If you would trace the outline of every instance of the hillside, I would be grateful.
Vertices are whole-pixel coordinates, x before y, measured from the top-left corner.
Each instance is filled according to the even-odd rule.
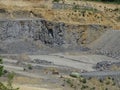
[[[66,3],[62,5],[64,6],[60,6],[63,4],[58,5],[49,1],[40,0],[34,1],[25,0],[23,1],[19,1],[19,2],[15,0],[1,0],[1,11],[0,16],[3,18],[19,18],[23,17],[28,18],[43,18],[52,21],[63,22],[73,24],[97,24],[102,25],[111,26],[115,29],[119,29],[120,27],[120,22],[119,18],[120,14],[120,5],[108,4],[103,4],[95,2],[91,2],[77,1],[71,1],[67,0],[64,2]],[[73,9],[67,9],[63,8],[59,9],[56,7],[68,7],[69,5],[73,5],[72,8]],[[81,7],[79,8],[74,8],[79,5]],[[76,4],[73,4],[74,3]],[[3,11],[5,12],[2,12]]]
[[[101,0],[91,0],[31,0],[0,0],[0,76],[0,89],[7,87],[7,88],[20,87],[20,89],[15,90],[119,90],[120,82],[120,4],[104,2],[101,2]],[[10,72],[14,72],[9,76]],[[8,79],[8,85],[6,83]],[[12,90],[11,88],[7,90]]]

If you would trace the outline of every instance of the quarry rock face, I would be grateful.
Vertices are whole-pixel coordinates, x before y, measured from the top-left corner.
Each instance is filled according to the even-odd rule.
[[[51,45],[55,43],[59,45],[59,44],[63,44],[64,37],[63,33],[64,35],[64,31],[63,27],[64,28],[62,24],[56,24],[52,25],[52,24],[43,20],[19,20],[13,21],[10,20],[6,21],[0,21],[1,25],[0,23],[0,40],[5,41],[3,40],[12,39],[21,39],[28,38],[34,40],[40,40],[46,44],[51,44]]]
[[[18,19],[16,20],[1,20],[0,23],[0,40],[2,44],[4,42],[6,44],[15,42],[20,40],[25,41],[25,43],[28,43],[24,40],[28,39],[32,41],[39,41],[46,45],[53,47],[58,46],[56,47],[68,46],[70,45],[75,46],[79,46],[83,45],[88,44],[95,40],[104,32],[106,28],[105,26],[95,25],[70,25],[60,22],[59,23],[48,21],[41,19],[23,19],[23,20]],[[17,45],[16,43],[16,45],[14,44],[16,47]],[[28,44],[24,44],[26,45]],[[12,44],[11,46],[13,46]]]

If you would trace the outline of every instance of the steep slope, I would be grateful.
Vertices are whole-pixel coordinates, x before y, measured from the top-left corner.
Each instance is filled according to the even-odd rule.
[[[104,54],[108,56],[119,58],[120,58],[120,31],[114,30],[110,30],[108,31],[107,31],[98,39],[93,43],[90,45],[90,48],[94,49],[96,53],[100,54]]]

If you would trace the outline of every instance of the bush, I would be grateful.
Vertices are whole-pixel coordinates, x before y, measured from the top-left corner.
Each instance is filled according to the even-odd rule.
[[[105,90],[108,90],[108,88],[105,88]]]
[[[120,15],[118,18],[117,16],[117,21],[120,21]]]
[[[4,71],[3,68],[4,67],[0,65],[0,76],[2,76]],[[4,63],[3,62],[1,58],[0,59],[0,64]]]
[[[95,1],[104,2],[108,2],[120,4],[120,0],[87,0],[90,1]]]
[[[108,81],[107,80],[106,85],[109,85],[110,83],[110,81]]]
[[[4,85],[1,81],[0,84],[0,90],[19,90],[19,88],[13,88],[12,83],[13,83],[14,73],[9,73],[7,79],[8,77],[7,85]],[[4,73],[4,67],[0,65],[0,78]],[[0,64],[2,64],[3,63],[1,57],[0,60]]]
[[[28,69],[30,70],[34,69],[33,68],[31,64],[28,64]]]
[[[1,81],[0,84],[0,90],[19,90],[19,88],[15,88],[11,85],[13,84],[14,73],[12,72],[13,73],[9,73],[8,76],[7,85],[4,85]]]
[[[68,83],[71,87],[75,86],[73,84],[73,80],[72,80],[68,78],[67,80],[66,78],[67,85]]]
[[[115,86],[116,84],[114,81],[112,85]]]
[[[103,83],[103,80],[101,79],[98,80],[100,81],[98,82]]]
[[[73,72],[69,75],[72,77],[79,78],[80,76],[80,74],[75,72]]]
[[[89,87],[86,85],[82,85],[81,90],[83,90]]]
[[[61,0],[53,0],[53,2],[59,2]]]
[[[83,77],[80,81],[80,82],[85,83],[87,83],[87,80],[84,78]]]
[[[93,88],[90,88],[90,90],[95,90],[95,87],[91,87]]]

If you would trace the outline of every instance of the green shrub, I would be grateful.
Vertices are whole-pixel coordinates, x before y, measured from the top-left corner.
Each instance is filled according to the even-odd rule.
[[[120,4],[120,0],[86,0],[89,1],[96,1],[101,2],[105,2],[110,3],[108,2],[112,3],[115,3]]]
[[[109,85],[110,83],[110,81],[108,81],[107,80],[106,85]]]
[[[7,79],[8,77],[7,84],[8,85],[4,85],[1,81],[0,84],[0,90],[19,90],[19,88],[15,88],[11,85],[13,84],[14,73],[12,72],[13,73],[9,73]]]
[[[118,18],[117,16],[117,21],[120,21],[120,15]]]
[[[66,78],[67,85],[68,83],[71,87],[75,86],[73,84],[73,80],[72,80],[68,78],[67,80]]]
[[[61,0],[53,0],[53,2],[59,2]]]
[[[79,82],[86,83],[87,83],[87,80],[84,78],[83,78],[79,80],[81,81]]]
[[[100,81],[98,82],[103,83],[103,80],[101,79],[98,80]]]
[[[90,88],[90,90],[95,90],[95,87],[91,87],[93,88]]]
[[[4,71],[3,68],[4,67],[0,65],[0,76],[2,76]],[[3,62],[1,56],[0,59],[0,64],[4,63]]]
[[[12,83],[13,83],[14,73],[9,73],[7,79],[8,77],[7,85],[4,85],[1,81],[0,84],[0,90],[19,90],[19,88],[13,88]],[[0,78],[4,73],[4,67],[0,65]],[[3,62],[1,57],[0,60],[0,64],[4,63]]]
[[[10,73],[9,73],[7,77],[8,77],[7,86],[8,88],[12,89],[13,88],[12,85],[14,76],[14,72]]]
[[[115,86],[116,84],[114,81],[112,85]]]
[[[34,69],[33,68],[31,64],[28,64],[28,69],[30,70]]]
[[[105,90],[108,90],[108,88],[105,88]]]
[[[73,72],[69,75],[72,77],[79,78],[80,76],[80,74],[75,72]]]
[[[81,90],[83,90],[89,87],[86,85],[82,85]]]

